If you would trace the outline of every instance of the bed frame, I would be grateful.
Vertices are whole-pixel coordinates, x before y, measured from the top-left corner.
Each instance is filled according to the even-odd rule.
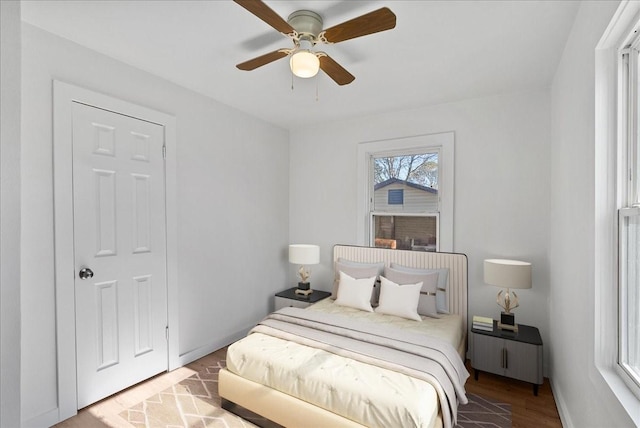
[[[291,427],[320,426],[343,427],[363,427],[360,424],[291,396],[233,374],[225,369],[221,369],[219,375],[219,394],[222,400],[222,407],[260,426],[267,427],[287,426]],[[449,311],[462,316],[465,332],[460,351],[463,356],[467,347],[468,313],[467,286],[468,282],[467,259],[465,254],[426,252],[340,245],[335,245],[333,251],[334,262],[341,258],[358,262],[376,263],[384,261],[386,267],[393,263],[418,268],[449,268],[448,291]],[[442,427],[442,421],[439,415],[437,425]]]

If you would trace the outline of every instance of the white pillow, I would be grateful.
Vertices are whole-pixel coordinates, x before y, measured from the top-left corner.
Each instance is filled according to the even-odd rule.
[[[342,306],[346,306],[370,312],[374,312],[370,302],[373,286],[377,276],[367,278],[355,279],[341,271],[340,272],[339,286],[337,292],[337,297],[334,303]]]
[[[384,276],[390,281],[394,282],[400,285],[409,284],[414,284],[420,282],[423,284],[417,310],[420,315],[424,315],[436,318],[441,318],[438,314],[436,302],[436,295],[439,272],[423,273],[411,273],[390,268],[385,268]]]
[[[373,276],[377,276],[381,274],[381,270],[378,264],[368,264],[346,261],[339,259],[335,263],[336,278],[334,282],[331,298],[336,299],[338,294],[339,282],[339,273],[344,272],[351,277],[356,279],[367,278]],[[372,306],[377,305],[379,292],[379,287],[374,283],[370,301]],[[384,264],[382,264],[382,269],[384,269]]]
[[[381,277],[381,287],[379,304],[375,311],[377,313],[387,314],[418,321],[423,321],[417,311],[420,293],[423,283],[421,282],[414,284],[399,285],[391,281],[384,277]]]

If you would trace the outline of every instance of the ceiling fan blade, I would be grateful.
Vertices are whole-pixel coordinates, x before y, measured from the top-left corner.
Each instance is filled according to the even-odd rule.
[[[244,62],[236,65],[237,68],[241,70],[248,71],[252,70],[287,56],[288,52],[285,50],[281,49],[263,55]]]
[[[331,78],[339,85],[345,85],[350,83],[356,78],[329,56],[324,55],[319,57],[320,64],[320,68]]]
[[[294,32],[293,27],[264,3],[260,0],[234,0],[235,2],[278,31],[285,34],[289,34]]]
[[[396,24],[396,15],[389,9],[385,7],[369,13],[337,25],[324,31],[324,37],[330,43],[336,43],[355,38],[395,28]]]

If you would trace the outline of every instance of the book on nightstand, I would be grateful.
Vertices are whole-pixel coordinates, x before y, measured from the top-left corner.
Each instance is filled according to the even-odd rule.
[[[479,330],[488,331],[493,331],[493,319],[491,318],[479,316],[473,316],[473,321],[472,328]]]

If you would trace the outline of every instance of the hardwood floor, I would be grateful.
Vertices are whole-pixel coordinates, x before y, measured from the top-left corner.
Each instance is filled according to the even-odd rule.
[[[473,393],[511,404],[512,408],[512,428],[562,427],[550,384],[549,379],[545,378],[543,384],[539,388],[538,396],[533,395],[533,388],[531,384],[488,373],[480,372],[478,381],[474,381],[474,371],[467,360],[467,368],[471,374],[465,385],[466,393]]]

